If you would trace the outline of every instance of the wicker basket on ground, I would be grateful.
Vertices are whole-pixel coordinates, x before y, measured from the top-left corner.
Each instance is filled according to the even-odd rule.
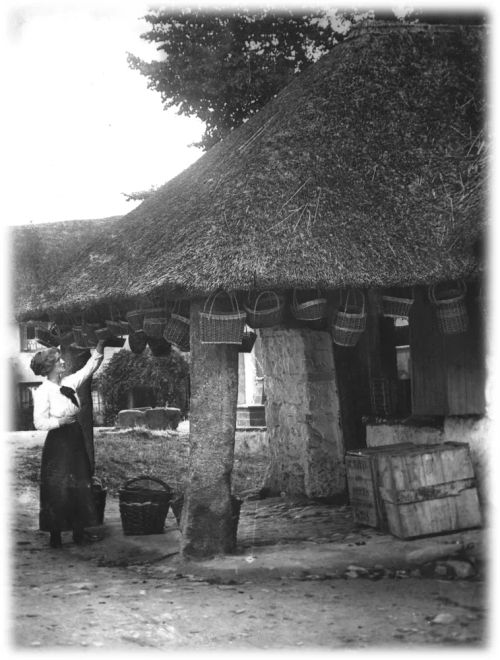
[[[271,290],[266,290],[257,294],[253,300],[249,297],[248,301],[243,305],[247,315],[247,324],[252,328],[263,328],[278,325],[282,322],[285,308],[285,297]]]
[[[334,343],[341,346],[350,347],[355,346],[366,327],[366,318],[365,297],[362,291],[357,291],[349,290],[346,297],[344,307],[338,310],[333,326],[333,339]]]
[[[458,334],[466,332],[469,325],[469,320],[467,310],[465,303],[466,285],[461,279],[455,283],[445,288],[439,290],[437,285],[429,286],[429,298],[436,311],[439,329],[442,335]]]
[[[246,317],[246,313],[239,309],[238,303],[235,295],[223,291],[219,291],[208,298],[205,302],[203,312],[200,312],[200,339],[202,344],[233,344],[240,345],[242,341]],[[224,305],[221,301],[220,296],[227,296],[229,300],[229,307],[231,311],[227,311],[228,305]]]
[[[311,292],[298,292],[297,289],[294,289],[292,298],[291,311],[294,317],[299,320],[308,321],[317,321],[326,317],[327,313],[327,299],[321,296],[321,292],[317,290],[316,297],[312,297]]]
[[[136,535],[159,534],[163,532],[166,517],[173,492],[169,485],[160,479],[149,475],[142,475],[128,480],[119,491],[119,506],[123,531],[125,535]]]

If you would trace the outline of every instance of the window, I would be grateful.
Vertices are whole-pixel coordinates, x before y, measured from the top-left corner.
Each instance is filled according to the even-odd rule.
[[[23,383],[19,385],[20,404],[20,408],[24,410],[28,409],[33,407],[33,399],[32,392],[38,387],[39,383]]]
[[[103,402],[101,394],[98,389],[92,389],[91,393],[92,397],[93,412],[98,415],[103,413]]]
[[[20,350],[23,352],[32,352],[40,350],[41,346],[38,342],[35,337],[35,326],[31,323],[24,323],[20,325]]]

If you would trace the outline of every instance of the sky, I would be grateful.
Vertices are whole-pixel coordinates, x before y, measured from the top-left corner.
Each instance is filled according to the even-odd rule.
[[[204,126],[198,119],[177,115],[174,110],[164,111],[159,92],[147,89],[147,79],[128,67],[126,53],[130,52],[148,60],[157,57],[156,47],[139,38],[149,25],[141,19],[148,7],[143,3],[100,4],[51,2],[27,4],[18,1],[6,11],[7,61],[6,81],[8,104],[4,148],[8,154],[5,191],[9,225],[76,219],[97,218],[125,214],[138,204],[126,201],[123,194],[147,189],[164,183],[196,160],[203,153],[191,144],[201,138]]]
[[[203,125],[198,119],[177,115],[173,109],[164,111],[159,92],[147,88],[147,79],[128,67],[126,53],[130,52],[146,60],[157,58],[155,46],[141,39],[140,34],[148,29],[148,24],[140,18],[147,12],[148,3],[143,0],[94,2],[90,0],[7,0],[4,4],[4,49],[2,87],[4,100],[2,149],[4,165],[3,186],[4,222],[9,225],[107,217],[129,213],[139,202],[127,202],[124,194],[148,189],[163,184],[201,156],[202,152],[192,145],[202,137]],[[302,5],[290,1],[273,4],[289,7]],[[248,0],[245,5],[252,7],[259,3]],[[200,1],[209,9],[213,3]],[[404,7],[403,3],[393,3],[393,7]],[[378,4],[364,1],[363,6]],[[218,4],[236,4],[221,0]]]

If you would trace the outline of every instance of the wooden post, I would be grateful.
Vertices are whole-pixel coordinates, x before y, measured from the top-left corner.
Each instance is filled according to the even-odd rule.
[[[188,472],[188,483],[184,498],[181,521],[181,555],[186,556],[208,557],[217,554],[229,553],[235,550],[236,536],[234,532],[231,507],[231,474],[233,465],[237,402],[238,376],[238,351],[236,345],[207,345],[200,342],[199,312],[204,308],[201,300],[191,302],[191,329],[190,333],[191,359],[190,446],[190,460]]]
[[[93,423],[93,405],[91,392],[92,386],[92,378],[89,378],[86,382],[81,385],[78,391],[81,407],[78,417],[83,433],[85,444],[91,467],[91,474],[93,474],[95,467],[94,446]],[[67,373],[73,373],[82,368],[90,357],[90,352],[88,349],[76,350],[69,347],[61,347],[61,352],[66,365]]]

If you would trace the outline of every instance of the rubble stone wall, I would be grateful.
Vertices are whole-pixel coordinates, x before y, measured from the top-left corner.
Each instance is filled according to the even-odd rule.
[[[327,332],[303,329],[270,328],[260,330],[262,347],[266,401],[266,418],[271,467],[269,478],[270,486],[289,495],[305,495],[309,497],[330,497],[342,494],[345,490],[344,448],[340,420],[340,411],[331,337]]]

